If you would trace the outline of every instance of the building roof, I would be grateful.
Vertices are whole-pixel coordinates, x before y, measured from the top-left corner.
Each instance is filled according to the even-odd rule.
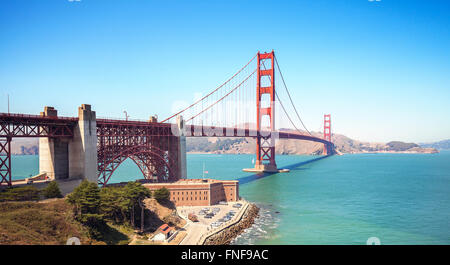
[[[172,229],[173,228],[168,225],[168,224],[164,224],[162,225],[157,229],[159,230],[163,233],[165,234],[169,233]]]
[[[146,183],[142,185],[147,186],[164,186],[169,187],[172,185],[195,185],[204,184],[206,185],[216,183],[230,184],[231,183],[237,183],[240,181],[236,180],[227,180],[207,179],[181,179],[174,182],[164,183]]]

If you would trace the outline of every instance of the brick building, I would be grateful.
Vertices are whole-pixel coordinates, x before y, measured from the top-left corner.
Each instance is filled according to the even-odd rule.
[[[225,180],[203,179],[183,179],[170,183],[146,183],[142,185],[153,191],[165,187],[170,191],[170,200],[177,206],[208,206],[216,204],[221,201],[233,202],[239,200],[239,185],[237,180]]]

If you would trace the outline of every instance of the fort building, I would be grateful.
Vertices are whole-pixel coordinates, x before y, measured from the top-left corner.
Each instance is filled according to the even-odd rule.
[[[221,201],[234,202],[239,200],[239,182],[236,180],[226,180],[204,179],[181,179],[177,181],[169,183],[145,183],[144,186],[153,191],[165,187],[170,191],[170,200],[177,206],[209,206],[217,204]]]

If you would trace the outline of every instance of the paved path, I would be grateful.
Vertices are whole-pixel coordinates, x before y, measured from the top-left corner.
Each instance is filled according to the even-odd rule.
[[[186,236],[180,244],[181,245],[196,245],[202,235],[207,232],[207,228],[205,225],[198,223],[191,223],[186,227],[185,227],[187,234]]]

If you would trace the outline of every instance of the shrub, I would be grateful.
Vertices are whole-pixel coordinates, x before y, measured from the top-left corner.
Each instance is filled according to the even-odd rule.
[[[35,201],[39,200],[40,190],[33,186],[24,186],[22,187],[18,187],[8,188],[0,193],[0,202],[5,201]]]
[[[42,194],[47,198],[62,198],[63,196],[56,181],[53,181],[49,183],[49,184],[46,188],[42,190]]]

